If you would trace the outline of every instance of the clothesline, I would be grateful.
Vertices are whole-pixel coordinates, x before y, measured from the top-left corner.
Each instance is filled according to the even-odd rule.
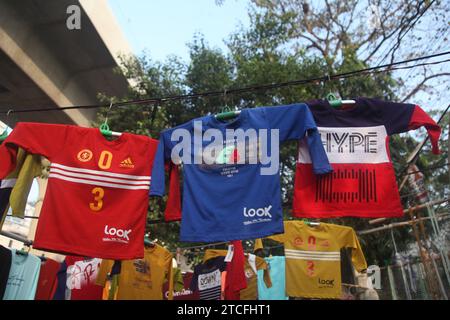
[[[4,236],[11,239],[24,243],[27,246],[31,246],[33,243],[33,241],[22,237],[13,233],[5,231],[0,231],[0,235]]]
[[[116,106],[122,107],[127,106],[147,104],[160,104],[164,102],[170,101],[189,100],[203,97],[220,96],[251,92],[261,90],[275,89],[290,86],[302,85],[310,83],[318,84],[333,80],[344,79],[356,76],[369,74],[373,73],[388,72],[399,70],[409,69],[429,65],[436,65],[450,61],[449,59],[431,62],[426,62],[409,66],[397,67],[393,67],[395,66],[412,62],[424,60],[441,56],[449,55],[450,51],[439,53],[391,63],[337,74],[332,74],[324,75],[319,77],[274,83],[237,88],[230,88],[223,91],[211,91],[199,93],[171,96],[149,98],[145,99],[129,100],[111,104],[111,107]],[[0,114],[23,113],[36,112],[59,111],[78,109],[93,109],[108,106],[104,104],[99,105],[84,105],[63,107],[47,108],[26,109],[18,110],[10,109],[0,111]]]

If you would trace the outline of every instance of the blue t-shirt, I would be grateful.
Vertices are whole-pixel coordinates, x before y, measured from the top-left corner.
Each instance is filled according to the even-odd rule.
[[[289,298],[286,296],[285,275],[285,256],[273,256],[273,257],[264,258],[268,265],[272,285],[273,286],[269,288],[265,285],[263,277],[263,270],[258,270],[258,300],[286,300]]]
[[[37,257],[31,254],[25,255],[17,254],[15,249],[12,249],[12,256],[11,267],[6,288],[3,299],[6,300],[34,300],[38,282],[41,263],[41,260]]]
[[[157,152],[153,165],[150,195],[164,196],[165,190],[165,180],[164,163],[170,159],[172,153],[177,154],[183,164],[184,178],[180,240],[188,242],[208,242],[253,239],[283,232],[283,219],[282,212],[279,167],[279,150],[272,151],[272,143],[280,143],[287,140],[306,138],[313,164],[313,170],[317,175],[332,171],[311,113],[306,104],[293,104],[284,106],[243,109],[237,117],[227,122],[218,120],[215,116],[207,116],[195,119],[177,127],[165,130],[161,134]],[[218,129],[223,135],[223,143],[216,144],[220,139],[208,129]],[[249,134],[245,140],[237,139],[240,133]],[[230,129],[235,131],[235,136],[226,134]],[[250,139],[252,133],[256,133],[256,139]],[[215,150],[208,149],[214,146]],[[181,146],[185,147],[180,151]]]

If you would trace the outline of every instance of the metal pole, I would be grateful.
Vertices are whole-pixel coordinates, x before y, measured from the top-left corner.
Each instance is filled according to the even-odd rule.
[[[402,257],[398,252],[394,236],[393,231],[393,229],[391,229],[391,235],[394,247],[395,255],[397,259],[398,257],[400,264],[400,268],[404,285],[405,289],[406,297],[407,295],[407,300],[412,300],[412,298],[407,281],[406,275],[405,272],[403,265],[403,261]]]
[[[398,297],[396,293],[396,290],[394,277],[392,272],[391,267],[390,265],[387,266],[388,276],[389,282],[392,296],[393,300],[398,300]]]
[[[428,252],[435,272],[434,273],[439,286],[439,288],[443,297],[447,300],[448,300],[448,298],[439,273],[439,269],[438,268],[435,260],[431,254],[432,252],[431,247],[427,240],[428,240],[428,236],[426,232],[423,220],[419,220],[419,227],[424,239],[427,246]],[[418,213],[418,217],[420,217],[420,213]],[[412,216],[412,213],[409,214]]]
[[[439,251],[439,253],[441,257],[442,264],[449,286],[450,284],[450,277],[449,266],[450,266],[448,257],[445,250],[444,249],[446,247],[444,242],[444,248],[440,246],[436,246]],[[438,239],[441,233],[436,215],[433,208],[432,207],[427,205],[428,216],[429,215],[430,216],[434,231],[436,239]]]

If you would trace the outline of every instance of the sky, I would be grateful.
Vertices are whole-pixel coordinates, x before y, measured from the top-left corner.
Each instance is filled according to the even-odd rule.
[[[189,52],[186,44],[192,40],[195,33],[199,32],[203,34],[211,46],[227,50],[224,41],[241,23],[244,27],[249,25],[248,12],[249,0],[224,0],[220,7],[215,0],[152,0],[148,1],[136,0],[107,0],[115,16],[135,54],[140,54],[146,49],[152,59],[162,61],[169,55],[176,55],[187,61],[189,57]]]

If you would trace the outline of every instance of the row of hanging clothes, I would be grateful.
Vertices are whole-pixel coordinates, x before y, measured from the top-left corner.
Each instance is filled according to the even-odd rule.
[[[367,265],[356,235],[351,228],[332,224],[285,220],[286,233],[263,239],[257,239],[251,252],[244,252],[241,241],[233,241],[229,244],[222,244],[223,249],[213,249],[206,245],[201,249],[208,248],[202,253],[188,248],[180,249],[174,254],[146,238],[144,258],[131,260],[114,260],[73,256],[67,256],[60,262],[42,256],[38,257],[25,250],[8,249],[0,246],[0,259],[2,263],[0,271],[0,294],[5,300],[270,300],[307,299],[361,299],[361,291],[354,288],[363,288],[364,293],[368,290],[377,297],[369,279],[360,272],[366,270]],[[305,238],[305,250],[298,251],[291,249]],[[264,248],[263,243],[269,240],[279,241],[277,246]],[[187,251],[191,259],[195,257],[198,262],[189,261]],[[302,260],[301,255],[310,255]],[[365,281],[361,285],[361,276]]]
[[[340,217],[385,218],[401,217],[403,213],[389,149],[389,139],[392,135],[423,127],[427,129],[434,153],[439,153],[438,142],[441,128],[417,105],[366,98],[343,100],[333,99],[278,106],[257,107],[201,117],[160,133],[159,141],[146,136],[110,131],[106,121],[100,128],[85,128],[68,125],[36,123],[18,123],[9,135],[3,135],[0,150],[0,174],[2,189],[7,190],[5,208],[21,203],[12,194],[24,195],[32,179],[40,174],[42,167],[41,156],[49,160],[48,183],[33,245],[35,249],[84,257],[95,257],[104,261],[132,261],[145,258],[144,237],[150,196],[166,197],[165,220],[181,221],[180,241],[205,243],[265,238],[290,233],[290,225],[283,221],[279,161],[279,144],[289,140],[298,140],[298,152],[296,161],[291,216],[295,218],[327,219]],[[295,260],[318,282],[314,272],[315,261],[338,261],[340,246],[350,240],[341,234],[332,240],[322,239],[322,226],[310,230],[319,234],[317,241],[334,249],[323,253],[319,244],[312,246],[307,238],[284,240],[286,259]],[[328,290],[332,279],[320,279],[325,281],[322,296],[339,296]],[[255,133],[256,139],[239,140],[236,132]],[[23,217],[23,211],[13,209],[13,216]],[[220,142],[211,147],[212,135]],[[306,227],[297,221],[294,230]],[[356,250],[357,244],[351,241],[351,248]],[[358,267],[363,271],[363,265],[359,259]],[[341,286],[335,281],[335,290]],[[230,129],[234,135],[226,136]],[[2,222],[7,213],[4,208]],[[162,252],[159,257],[166,261]]]

